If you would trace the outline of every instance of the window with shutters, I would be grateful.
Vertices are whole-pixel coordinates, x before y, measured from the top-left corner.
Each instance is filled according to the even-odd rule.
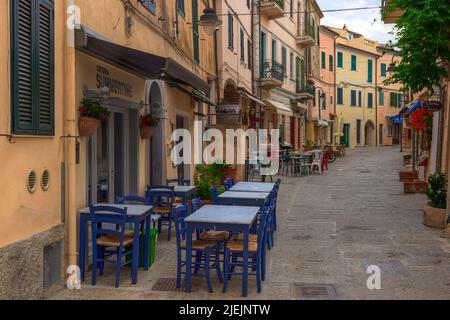
[[[356,98],[357,94],[356,90],[351,90],[351,106],[356,106]]]
[[[358,91],[358,107],[362,107],[362,92],[360,91]]]
[[[387,75],[387,67],[385,63],[381,63],[381,75],[382,77],[386,77]]]
[[[287,51],[286,47],[282,47],[282,62],[283,70],[285,77],[287,74]]]
[[[384,93],[385,92],[381,91],[379,93],[379,102],[380,106],[384,106]]]
[[[149,11],[153,14],[155,15],[156,13],[156,0],[139,0],[139,1],[142,5],[143,6]]]
[[[326,56],[325,52],[322,51],[321,54],[321,65],[322,69],[326,69]]]
[[[200,47],[199,36],[199,28],[198,19],[199,21],[198,14],[198,0],[192,0],[192,17],[193,23],[192,21],[193,31],[194,51],[194,60],[196,64],[200,64],[200,56],[199,49],[200,51],[199,45]]]
[[[351,71],[357,71],[357,59],[356,55],[351,55]]]
[[[373,81],[373,62],[370,58],[368,61],[368,83],[372,83]]]
[[[329,71],[334,71],[334,60],[333,55],[329,55]]]
[[[368,93],[368,105],[367,105],[369,109],[373,108],[373,93]]]
[[[247,62],[248,69],[251,69],[252,65],[252,43],[249,38],[247,41],[247,56],[248,64]]]
[[[241,27],[240,32],[240,58],[241,62],[245,62],[245,38],[243,29]]]
[[[50,136],[54,135],[54,4],[52,0],[16,0],[11,2],[11,96],[12,118],[12,133],[20,135],[35,135]]]
[[[177,0],[177,6],[178,12],[184,19],[185,17],[185,1],[183,0]]]
[[[232,50],[233,52],[234,46],[234,20],[233,16],[231,12],[229,12],[228,15],[228,48]]]
[[[337,60],[337,67],[339,68],[343,68],[343,54],[342,52],[338,52],[337,55],[338,59]]]
[[[343,88],[337,88],[337,104],[341,104],[342,106],[343,102]]]

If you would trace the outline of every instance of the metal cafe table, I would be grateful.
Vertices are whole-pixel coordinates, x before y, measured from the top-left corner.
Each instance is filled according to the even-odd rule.
[[[139,238],[139,227],[142,222],[145,222],[145,242],[144,270],[149,270],[149,246],[150,228],[151,220],[157,221],[160,217],[157,215],[153,215],[153,206],[135,205],[98,204],[93,205],[96,206],[109,206],[124,209],[122,208],[127,208],[127,218],[126,222],[133,225],[134,234],[133,245],[132,283],[137,284],[137,273],[139,261],[139,247],[140,243]],[[87,245],[88,233],[87,235],[88,227],[88,223],[90,220],[90,209],[88,207],[80,210],[80,226],[79,249],[79,263],[81,280],[84,280],[85,276],[86,257],[88,257],[87,251],[88,249]]]
[[[186,249],[186,279],[185,284],[186,292],[191,292],[192,262],[192,234],[198,229],[217,230],[234,232],[243,234],[244,247],[243,258],[242,297],[247,297],[248,290],[247,286],[248,282],[248,260],[249,254],[248,250],[249,238],[249,234],[252,227],[255,224],[259,210],[257,207],[224,206],[208,205],[198,210],[184,220],[187,228]]]
[[[270,193],[275,187],[275,183],[270,183],[250,182],[239,182],[230,189],[230,191],[235,192],[261,192]]]

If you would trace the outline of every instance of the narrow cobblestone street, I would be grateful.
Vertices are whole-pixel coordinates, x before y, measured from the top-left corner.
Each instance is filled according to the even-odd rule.
[[[450,241],[441,237],[441,231],[422,226],[422,208],[426,200],[423,195],[404,195],[402,185],[398,180],[398,173],[402,168],[401,155],[396,147],[376,149],[359,149],[348,153],[347,157],[340,159],[322,176],[317,175],[299,178],[284,178],[279,197],[279,230],[276,236],[276,246],[269,254],[268,278],[263,286],[263,293],[258,296],[254,279],[250,275],[249,290],[249,299],[450,299]],[[138,286],[131,286],[128,270],[124,270],[120,289],[114,290],[112,272],[100,278],[97,288],[90,287],[87,280],[82,290],[74,291],[65,290],[50,298],[55,299],[240,299],[240,277],[234,277],[228,294],[222,294],[220,283],[214,282],[215,294],[208,294],[202,278],[196,279],[198,290],[192,294],[151,291],[158,278],[174,278],[176,274],[175,242],[167,243],[163,233],[159,240],[157,263],[146,273],[140,270]],[[382,268],[381,290],[368,290],[366,284],[368,276],[366,271],[368,265],[378,265]],[[326,285],[327,295],[305,296],[296,286],[309,286]]]

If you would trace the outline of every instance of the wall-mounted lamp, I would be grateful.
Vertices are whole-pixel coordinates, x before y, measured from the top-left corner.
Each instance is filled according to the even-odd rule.
[[[219,19],[215,11],[211,8],[206,8],[203,13],[203,14],[200,18],[199,25],[202,26],[205,32],[208,36],[212,36],[217,29],[222,25],[222,21],[220,20]]]

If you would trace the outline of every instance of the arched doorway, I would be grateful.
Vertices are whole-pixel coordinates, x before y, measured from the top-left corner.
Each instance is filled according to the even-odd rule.
[[[225,82],[224,87],[223,98],[220,104],[217,106],[216,111],[217,116],[216,120],[217,124],[225,124],[229,125],[236,124],[240,124],[242,120],[240,116],[242,111],[240,105],[240,95],[236,84],[233,79],[229,79]]]
[[[371,147],[375,146],[376,137],[375,132],[375,126],[373,122],[373,121],[370,120],[366,122],[365,129],[365,145]]]
[[[153,136],[148,142],[147,162],[148,182],[149,185],[160,185],[164,183],[166,179],[166,158],[165,160],[164,132],[164,101],[163,88],[160,81],[149,81],[147,87],[147,100],[146,113],[151,113],[162,119],[157,127]]]

